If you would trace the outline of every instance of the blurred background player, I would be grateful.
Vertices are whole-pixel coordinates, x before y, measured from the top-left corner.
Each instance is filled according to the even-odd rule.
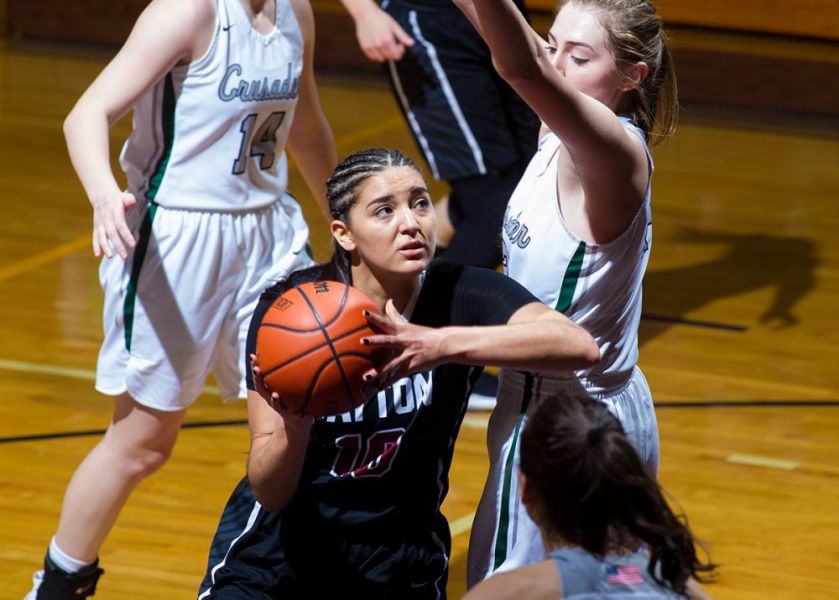
[[[434,254],[436,221],[427,187],[417,166],[398,151],[374,149],[357,152],[340,163],[327,185],[335,249],[331,262],[292,275],[265,292],[254,315],[248,346],[252,353],[263,314],[280,293],[302,281],[330,279],[353,284],[381,308],[386,317],[368,316],[378,334],[367,337],[369,343],[393,350],[394,358],[370,376],[380,385],[378,395],[352,412],[317,420],[288,411],[282,404],[282,393],[269,394],[262,384],[256,363],[248,403],[251,440],[247,473],[230,498],[217,529],[199,598],[325,598],[336,595],[364,598],[445,598],[451,540],[448,524],[440,509],[448,488],[448,474],[457,434],[464,416],[468,391],[485,363],[562,371],[592,364],[599,357],[593,339],[564,316],[544,306],[518,284],[498,272],[431,260]]]
[[[105,255],[99,273],[105,296],[104,320],[105,338],[99,356],[96,389],[114,397],[114,417],[105,435],[76,470],[65,493],[59,525],[28,598],[81,598],[93,595],[100,572],[98,552],[134,486],[168,461],[186,411],[198,396],[211,369],[225,400],[244,396],[243,353],[248,321],[261,291],[272,280],[311,263],[306,250],[308,230],[297,202],[286,193],[288,170],[284,149],[288,146],[326,216],[325,181],[337,161],[332,135],[318,101],[312,68],[314,31],[312,10],[305,0],[153,0],[140,16],[122,49],[89,87],[64,122],[70,157],[94,210],[93,249],[96,256]],[[135,126],[123,149],[120,162],[128,177],[128,191],[121,191],[110,168],[108,129],[133,106]]]
[[[438,236],[447,260],[461,264],[495,269],[501,261],[500,231],[507,202],[536,148],[539,121],[534,113],[496,72],[487,46],[467,20],[450,0],[384,0],[380,6],[373,0],[340,0],[354,20],[359,45],[368,59],[385,63],[393,93],[418,146],[435,178],[446,180],[451,192],[437,203]],[[497,384],[496,377],[484,373],[470,399],[470,409],[488,410],[494,406]],[[525,14],[524,2],[517,0],[517,9]]]
[[[438,208],[438,231],[443,233],[446,259],[461,264],[495,268],[501,260],[499,233],[507,200],[535,149],[539,121],[523,101],[495,72],[487,46],[450,0],[386,0],[380,6],[372,0],[341,0],[355,22],[359,46],[370,61],[387,62],[387,69],[397,101],[434,177],[448,182],[451,192]],[[524,4],[517,3],[518,9],[524,12]]]
[[[514,475],[518,459],[518,439],[529,405],[548,394],[589,396],[610,406],[654,476],[657,472],[659,451],[658,430],[650,389],[637,365],[643,277],[649,257],[651,234],[650,184],[653,165],[647,142],[673,131],[677,108],[675,78],[666,37],[654,6],[645,0],[563,0],[545,41],[531,29],[511,0],[457,0],[489,45],[497,70],[542,119],[540,145],[508,204],[502,235],[505,271],[545,303],[590,330],[602,353],[601,362],[570,377],[508,369],[501,374],[497,405],[488,424],[490,471],[471,534],[468,578],[471,586],[495,570],[505,570],[543,559],[544,552],[537,528],[521,505]]]
[[[471,600],[485,599],[626,598],[689,598],[703,600],[709,598],[693,578],[712,571],[714,567],[698,559],[692,534],[686,524],[673,513],[655,479],[606,405],[587,397],[548,396],[537,405],[522,432],[520,470],[517,475],[523,503],[538,527],[548,557],[544,561],[493,576],[474,587],[464,598]]]

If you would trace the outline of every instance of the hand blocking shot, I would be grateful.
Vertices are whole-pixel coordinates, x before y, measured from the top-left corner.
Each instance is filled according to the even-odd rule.
[[[585,368],[600,359],[597,347],[589,333],[538,301],[519,284],[493,271],[430,260],[435,250],[435,216],[425,181],[417,165],[396,150],[373,149],[357,152],[340,163],[326,185],[335,249],[331,261],[293,274],[264,292],[253,317],[249,337],[249,424],[251,443],[246,474],[229,499],[210,549],[208,569],[200,589],[200,598],[322,597],[329,593],[356,594],[366,597],[445,598],[451,540],[448,524],[440,509],[448,488],[448,471],[469,392],[485,364],[554,371]],[[277,299],[296,289],[315,289],[325,281],[333,294],[345,283],[367,296],[376,309],[354,307],[348,312],[360,328],[370,327],[353,347],[381,350],[386,358],[376,358],[359,380],[344,379],[345,352],[331,341],[329,367],[338,367],[337,388],[350,384],[353,394],[370,382],[371,398],[350,410],[317,419],[301,405],[285,405],[283,384],[275,385],[257,346],[261,328],[272,321]],[[311,365],[300,361],[292,368],[300,386],[310,386],[319,375]],[[318,313],[331,332],[330,316]],[[367,323],[356,321],[360,311]]]

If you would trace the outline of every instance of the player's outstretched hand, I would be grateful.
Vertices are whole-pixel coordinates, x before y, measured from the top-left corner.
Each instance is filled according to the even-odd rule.
[[[429,369],[443,362],[441,345],[442,337],[438,329],[412,324],[399,313],[392,301],[388,300],[385,306],[385,316],[365,311],[365,316],[373,329],[382,333],[368,336],[363,343],[393,350],[393,357],[387,363],[377,370],[372,370],[364,377],[368,380],[376,379],[380,388],[384,388],[412,373]]]
[[[251,369],[255,390],[261,396],[265,399],[269,406],[282,416],[288,424],[306,427],[310,426],[314,421],[313,417],[292,410],[282,403],[280,396],[277,392],[271,392],[265,384],[255,354],[250,354]]]
[[[405,48],[413,46],[414,41],[391,16],[372,3],[370,9],[365,11],[362,15],[356,18],[356,33],[360,48],[368,59],[377,62],[384,62],[388,60],[399,60],[403,57]]]
[[[125,213],[137,204],[134,196],[127,192],[118,191],[114,193],[109,193],[97,198],[90,199],[94,212],[94,219],[92,239],[93,252],[96,257],[100,257],[103,253],[107,258],[111,258],[115,250],[124,260],[127,256],[126,245],[132,248],[135,244],[135,240],[125,221]]]

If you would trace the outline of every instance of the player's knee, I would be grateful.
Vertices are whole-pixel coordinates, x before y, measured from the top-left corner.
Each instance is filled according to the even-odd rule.
[[[118,467],[127,479],[135,481],[141,480],[149,476],[165,465],[171,455],[171,447],[163,449],[158,448],[132,447],[123,446],[115,449],[114,457]]]
[[[152,450],[143,450],[135,456],[130,469],[135,473],[135,476],[142,479],[150,475],[158,470],[167,463],[171,455],[171,450],[166,451]]]

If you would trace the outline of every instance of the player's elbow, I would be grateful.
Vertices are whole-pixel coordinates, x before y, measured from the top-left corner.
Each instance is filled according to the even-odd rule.
[[[493,65],[498,74],[514,89],[532,87],[534,83],[544,80],[546,76],[543,70],[542,59],[537,48],[532,48],[530,52],[526,51],[516,54],[510,53],[506,54],[500,53],[493,54],[492,59]]]
[[[599,347],[593,337],[584,329],[578,326],[574,326],[574,338],[571,355],[566,357],[564,369],[577,370],[584,370],[594,367],[600,360],[601,356]]]
[[[463,11],[469,8],[472,4],[472,0],[453,0],[453,4],[459,9]]]
[[[62,129],[68,145],[77,142],[84,145],[91,137],[91,130],[96,128],[100,123],[104,123],[109,128],[113,121],[108,113],[104,110],[102,106],[83,96],[74,106],[64,119]]]
[[[521,85],[525,85],[532,80],[534,72],[532,64],[528,61],[515,60],[515,57],[493,56],[493,65],[498,75],[514,88]]]
[[[278,512],[284,508],[287,502],[278,501],[274,498],[260,494],[255,493],[255,497],[264,510],[271,512]]]
[[[248,481],[255,498],[264,509],[270,512],[276,512],[281,510],[292,500],[297,488],[297,481],[284,476],[282,471],[266,469],[266,465],[255,462],[252,452],[247,471]]]
[[[574,325],[575,331],[577,338],[578,357],[580,364],[579,369],[587,369],[596,365],[600,360],[601,356],[600,349],[596,341],[588,331],[579,325]]]
[[[260,484],[251,480],[251,486],[255,497],[264,510],[271,512],[277,512],[283,509],[290,501],[293,495],[293,490],[291,493],[281,489],[277,489],[281,486]]]
[[[78,106],[75,106],[65,118],[63,122],[62,130],[66,140],[70,140],[77,128],[77,124],[80,118]]]
[[[580,368],[587,369],[593,367],[600,361],[601,357],[600,350],[595,340],[586,332],[587,338],[583,345],[582,352],[581,361],[584,365]]]

